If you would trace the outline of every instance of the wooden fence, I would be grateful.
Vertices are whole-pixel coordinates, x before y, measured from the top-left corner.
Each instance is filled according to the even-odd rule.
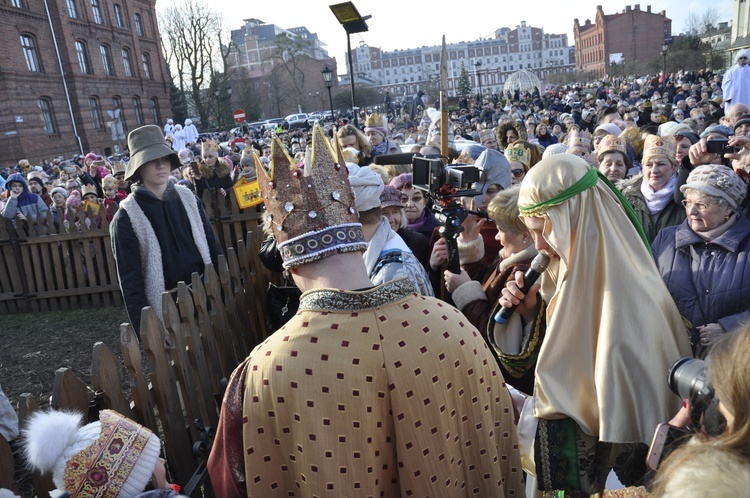
[[[91,385],[87,386],[65,367],[57,370],[50,404],[52,408],[69,409],[83,413],[89,421],[96,419],[99,409],[111,408],[139,422],[159,435],[172,479],[192,496],[213,496],[205,471],[205,463],[218,419],[224,386],[231,373],[256,345],[267,337],[264,307],[267,283],[274,279],[257,258],[263,236],[257,225],[259,212],[242,213],[220,200],[207,208],[216,231],[221,231],[223,241],[233,240],[233,247],[226,247],[216,269],[209,265],[201,278],[196,272],[189,283],[179,282],[176,301],[168,291],[163,294],[163,316],[158,317],[150,306],[142,310],[140,345],[130,324],[121,324],[120,338],[124,370],[115,355],[102,343],[93,344]],[[72,297],[86,297],[87,304],[94,306],[93,290],[111,294],[109,303],[118,303],[116,290],[107,287],[116,283],[105,220],[102,227],[42,235],[19,235],[15,240],[8,231],[0,232],[0,247],[19,261],[44,268],[43,257],[60,252],[61,279],[27,277],[24,298],[11,298],[3,286],[3,309],[21,311],[24,305],[32,309],[70,306]],[[14,455],[6,441],[0,435],[0,485],[13,489]],[[32,475],[35,496],[46,498],[53,487],[49,476]],[[18,402],[20,424],[37,408],[31,395],[24,394]],[[48,285],[60,283],[84,284],[65,299]],[[96,240],[94,254],[88,259],[75,250],[92,238]],[[15,272],[12,279],[6,255],[5,278],[15,283],[25,281]],[[95,280],[81,268],[85,261],[87,269],[98,267]],[[123,369],[129,390],[123,391]],[[245,239],[235,239],[239,233],[245,233]],[[100,295],[98,304],[105,304]]]
[[[67,211],[67,223],[56,218],[50,210],[46,219],[38,219],[31,223],[19,222],[0,218],[0,313],[32,312],[96,307],[122,304],[115,263],[111,248],[107,216],[98,217],[80,208]],[[240,210],[233,199],[220,197],[209,191],[204,191],[203,202],[215,233],[224,251],[236,246],[238,240],[244,240],[248,231],[258,231],[259,209]]]

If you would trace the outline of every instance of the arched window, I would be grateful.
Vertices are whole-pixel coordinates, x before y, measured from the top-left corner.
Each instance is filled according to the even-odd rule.
[[[91,0],[93,15],[95,23],[99,24],[103,24],[103,19],[101,11],[100,2],[100,0]]]
[[[130,55],[130,51],[126,48],[123,48],[121,52],[125,73],[125,75],[129,77],[133,77],[134,75],[132,67],[132,63]]]
[[[153,79],[153,75],[152,73],[150,61],[150,57],[148,53],[143,53],[142,56],[142,63],[144,72],[144,76],[148,79]]]
[[[91,74],[91,68],[86,43],[78,39],[75,43],[76,53],[80,68],[82,73],[87,74]]]
[[[121,5],[117,4],[113,4],[114,11],[116,23],[119,28],[123,28],[125,27],[124,18]]]
[[[76,5],[76,0],[66,0],[67,7],[69,12],[69,16],[74,19],[78,18],[77,6]]]
[[[136,29],[138,36],[144,36],[144,29],[141,14],[137,13],[136,12],[134,16]]]
[[[112,60],[110,48],[108,45],[100,45],[100,50],[104,72],[108,76],[115,76]]]
[[[142,112],[141,103],[139,97],[135,96],[132,99],[133,107],[136,120],[136,124],[139,126],[144,124],[143,116]]]
[[[36,40],[31,34],[20,34],[20,41],[26,63],[29,70],[36,72],[43,72],[39,55],[39,51],[37,45]]]
[[[155,124],[161,124],[161,119],[159,109],[158,100],[156,97],[152,97],[154,98],[151,98],[151,107],[152,117]]]
[[[104,122],[102,118],[101,106],[98,97],[94,96],[90,96],[89,101],[90,111],[94,128],[94,129],[99,130],[104,130]]]

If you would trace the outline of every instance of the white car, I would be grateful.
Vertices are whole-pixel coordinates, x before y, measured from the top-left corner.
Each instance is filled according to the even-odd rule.
[[[310,119],[306,113],[299,113],[297,114],[288,115],[285,119],[289,126],[289,130],[297,128],[304,127],[306,122]]]

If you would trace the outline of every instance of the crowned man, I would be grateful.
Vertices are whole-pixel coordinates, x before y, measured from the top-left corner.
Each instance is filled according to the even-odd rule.
[[[417,295],[406,277],[373,287],[361,256],[366,246],[344,162],[335,155],[320,126],[314,125],[311,156],[303,170],[296,167],[277,138],[273,140],[270,176],[258,162],[256,167],[262,195],[284,264],[303,293],[296,316],[251,352],[230,378],[208,467],[214,492],[221,497],[357,496],[522,496],[521,468],[511,402],[501,374],[484,340],[461,313],[435,298]]]
[[[364,129],[365,133],[369,139],[373,148],[371,155],[373,157],[381,155],[397,154],[402,152],[399,146],[395,141],[388,138],[390,133],[388,127],[387,116],[375,113],[367,116]]]

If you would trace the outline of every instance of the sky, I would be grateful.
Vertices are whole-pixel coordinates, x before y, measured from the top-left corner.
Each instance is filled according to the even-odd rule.
[[[594,22],[597,5],[602,5],[605,15],[623,11],[626,5],[635,5],[638,1],[608,0],[565,2],[558,0],[514,1],[483,0],[461,1],[444,1],[380,0],[376,2],[364,0],[353,0],[360,14],[373,16],[367,21],[370,31],[351,35],[352,48],[358,46],[361,40],[371,47],[378,47],[385,51],[440,45],[445,34],[447,44],[493,37],[495,30],[504,27],[514,28],[524,20],[530,26],[544,28],[546,34],[569,34],[568,43],[573,46],[573,22],[576,17],[582,25],[587,18]],[[286,29],[303,26],[320,38],[331,57],[336,57],[339,71],[345,71],[346,34],[328,6],[340,0],[256,0],[252,1],[220,0],[207,0],[210,6],[223,14],[225,23],[231,29],[237,29],[243,25],[243,19],[255,18],[269,24],[275,24]],[[640,2],[640,8],[645,11],[648,5],[657,13],[663,10],[672,21],[672,34],[684,32],[686,16],[692,11],[700,16],[710,5],[720,12],[720,21],[730,21],[732,16],[733,0],[719,0],[710,3],[703,0],[660,0],[653,2]],[[158,2],[157,7],[169,4]],[[169,2],[179,4],[179,0]]]

